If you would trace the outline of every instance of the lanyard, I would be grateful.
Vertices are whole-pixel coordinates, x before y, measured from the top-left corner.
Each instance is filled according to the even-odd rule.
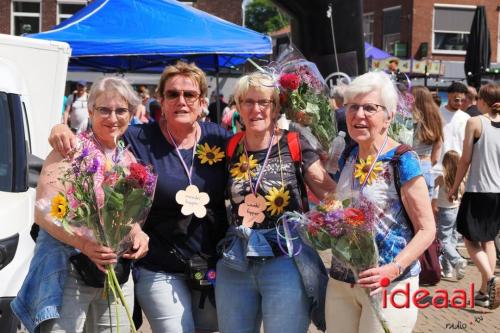
[[[261,181],[262,180],[263,172],[268,162],[272,145],[275,135],[274,131],[273,130],[273,134],[269,143],[269,144],[264,162],[262,167],[257,178],[257,180],[254,188],[252,181],[251,173],[250,172],[250,168],[248,168],[247,172],[249,177],[250,189],[254,195],[257,195],[257,191]],[[250,162],[246,145],[246,139],[245,137],[244,149],[247,160],[247,163],[250,164]]]
[[[374,160],[370,166],[370,168],[367,174],[363,183],[361,184],[360,189],[360,193],[363,189],[365,187],[370,175],[372,172],[379,157],[386,145],[388,140],[388,136],[386,136],[382,145],[380,149],[378,150]],[[352,187],[354,187],[354,170],[353,173]],[[358,159],[359,155],[359,149],[358,152],[356,160]]]
[[[169,136],[176,150],[176,152],[185,171],[189,181],[189,184],[192,185],[192,179],[191,177],[194,163],[196,148],[198,141],[197,139],[193,147],[193,151],[191,165],[189,169],[188,169],[187,165],[184,160],[174,139],[171,133],[166,125],[166,129]],[[197,129],[195,133],[195,139],[197,136]]]

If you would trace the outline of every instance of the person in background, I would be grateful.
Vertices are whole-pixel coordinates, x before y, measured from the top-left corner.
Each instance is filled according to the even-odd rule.
[[[76,91],[71,95],[67,98],[65,111],[63,115],[63,124],[67,124],[76,135],[88,129],[89,125],[89,116],[87,106],[88,100],[87,85],[86,81],[81,80],[77,82],[76,87]]]
[[[463,185],[459,192],[459,197],[451,202],[448,201],[448,192],[452,186],[455,179],[458,163],[460,156],[456,151],[450,150],[444,155],[442,163],[443,165],[443,173],[437,177],[435,181],[435,189],[438,193],[437,198],[432,200],[433,210],[437,218],[438,232],[438,237],[441,242],[442,248],[442,253],[441,262],[444,267],[443,261],[446,260],[451,266],[456,275],[457,280],[463,279],[465,275],[465,269],[467,266],[467,261],[460,255],[456,249],[457,243],[457,238],[455,237],[456,225],[456,219],[460,202],[460,198],[463,193]],[[450,278],[454,275],[451,270],[443,272],[443,277]]]
[[[468,91],[465,96],[466,97],[463,108],[465,112],[466,113],[470,116],[472,117],[480,115],[482,115],[477,107],[477,89],[472,86],[468,86],[467,89]]]
[[[438,107],[441,107],[441,102],[442,104],[441,97],[439,95],[438,91],[434,91],[433,90],[432,95],[433,100]]]
[[[463,145],[464,149],[458,165],[457,173],[452,187],[449,192],[449,201],[457,200],[460,185],[468,171],[468,176],[464,194],[459,209],[457,219],[457,231],[463,235],[466,248],[472,260],[480,272],[482,277],[479,291],[475,297],[476,304],[493,309],[500,306],[500,278],[495,277],[496,257],[494,240],[500,230],[500,105],[500,84],[488,84],[481,87],[477,105],[482,115],[470,118],[467,123]]]
[[[222,114],[221,125],[224,128],[230,131],[232,131],[232,126],[233,114],[238,111],[237,110],[236,103],[234,100],[234,96],[231,96],[227,105],[223,110]]]
[[[432,166],[436,164],[441,155],[441,148],[443,141],[443,133],[441,116],[438,108],[434,102],[430,92],[426,87],[420,86],[414,86],[411,91],[414,97],[413,111],[412,112],[415,126],[412,149],[419,155],[421,168],[429,191],[430,196],[432,196],[434,184],[434,177],[431,171]]]
[[[352,144],[352,140],[348,133],[347,129],[346,118],[346,112],[344,104],[344,92],[347,86],[345,85],[336,85],[333,89],[331,97],[334,99],[334,104],[332,108],[337,126],[338,131],[342,131],[347,134],[345,137],[346,147],[348,147]]]
[[[209,113],[208,117],[210,121],[217,124],[218,123],[217,114],[218,111],[217,106],[217,100],[214,100],[214,101],[210,103],[208,107]],[[224,101],[224,96],[221,92],[221,94],[219,94],[219,105],[221,112],[225,109],[228,104]]]

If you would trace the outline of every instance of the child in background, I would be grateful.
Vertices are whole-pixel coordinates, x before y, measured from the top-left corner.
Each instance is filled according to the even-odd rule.
[[[449,270],[450,264],[455,272],[457,280],[463,279],[465,275],[465,269],[467,265],[467,261],[460,255],[456,249],[457,244],[456,227],[456,219],[460,202],[460,198],[452,202],[448,201],[448,191],[453,185],[460,156],[456,151],[451,150],[445,153],[442,163],[443,167],[443,174],[437,177],[435,181],[435,192],[438,196],[432,200],[432,206],[435,213],[438,226],[438,236],[442,246],[442,251],[441,262],[443,269],[443,277],[448,278],[452,277],[453,273]],[[461,195],[463,192],[463,183],[460,191]]]

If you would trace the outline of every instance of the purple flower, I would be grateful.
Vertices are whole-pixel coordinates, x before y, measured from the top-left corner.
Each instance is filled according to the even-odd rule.
[[[92,161],[92,164],[87,168],[87,172],[90,174],[92,174],[96,173],[98,169],[100,164],[98,159],[96,158],[98,157],[94,157]]]

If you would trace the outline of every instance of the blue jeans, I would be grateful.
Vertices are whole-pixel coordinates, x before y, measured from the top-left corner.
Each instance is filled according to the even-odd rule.
[[[310,311],[311,305],[306,295],[301,277],[293,258],[282,256],[277,258],[258,259],[251,259],[247,271],[243,272],[229,268],[219,260],[217,267],[216,299],[220,333],[259,333],[262,320],[265,332],[280,333],[307,333],[310,321]]]
[[[456,249],[457,243],[457,238],[455,237],[456,223],[456,219],[458,211],[458,207],[454,208],[447,208],[439,207],[438,216],[438,237],[441,242],[442,247],[442,251],[444,259],[448,261],[454,267],[462,257],[461,256]]]
[[[423,175],[424,178],[427,186],[430,198],[432,199],[432,197],[434,189],[434,175],[431,170],[432,166],[431,161],[427,160],[421,160],[420,163]]]
[[[154,272],[138,266],[137,279],[135,286],[136,295],[143,310],[154,333],[191,333],[195,331],[195,326],[197,331],[217,331],[216,313],[215,309],[207,298],[203,305],[203,309],[198,308],[201,295],[200,291],[190,289],[185,278],[182,274],[171,274],[163,272]]]

